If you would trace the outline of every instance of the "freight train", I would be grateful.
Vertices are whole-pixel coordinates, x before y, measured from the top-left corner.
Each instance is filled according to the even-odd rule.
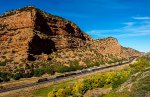
[[[38,83],[50,80],[60,79],[65,77],[69,77],[74,75],[78,75],[85,74],[91,72],[100,70],[112,67],[121,65],[130,63],[131,62],[135,59],[133,58],[127,61],[124,61],[116,63],[117,64],[107,66],[103,66],[92,68],[90,68],[79,71],[66,73],[61,75],[59,75],[51,79],[43,78],[44,79],[40,79],[36,82]]]

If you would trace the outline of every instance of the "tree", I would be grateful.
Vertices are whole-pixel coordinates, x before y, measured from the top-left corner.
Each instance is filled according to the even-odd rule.
[[[56,97],[66,97],[66,94],[64,89],[59,89],[56,93]]]

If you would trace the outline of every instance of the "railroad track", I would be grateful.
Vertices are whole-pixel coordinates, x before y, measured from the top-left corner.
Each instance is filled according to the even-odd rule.
[[[0,93],[2,93],[15,90],[21,89],[34,86],[47,83],[52,82],[57,82],[68,78],[72,78],[78,76],[84,75],[92,72],[103,70],[110,68],[111,68],[115,67],[120,66],[131,63],[137,59],[133,59],[125,62],[112,65],[107,66],[99,67],[88,69],[83,70],[70,73],[57,76],[55,78],[51,78],[47,79],[49,78],[40,79],[36,82],[28,84],[17,86],[9,88],[3,89],[0,90]]]

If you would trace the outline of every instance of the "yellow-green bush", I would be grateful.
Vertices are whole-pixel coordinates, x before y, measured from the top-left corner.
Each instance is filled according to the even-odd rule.
[[[55,97],[54,93],[50,92],[48,93],[48,97]]]
[[[68,95],[72,95],[72,87],[71,86],[67,86],[65,89],[66,94]]]
[[[74,95],[79,94],[83,94],[84,86],[83,82],[79,81],[81,82],[79,82],[73,86],[72,91],[73,96]]]
[[[84,83],[84,88],[86,91],[94,88],[99,88],[97,87],[101,88],[105,86],[105,85],[109,85],[109,84],[114,88],[118,87],[118,86],[128,79],[128,78],[130,74],[130,72],[128,71],[121,71],[117,72],[109,72],[99,75],[95,76],[91,78],[85,79],[83,83]]]
[[[66,95],[65,90],[63,89],[58,89],[58,91],[56,93],[56,97],[65,97]]]
[[[106,85],[109,85],[113,87],[111,88],[115,88],[117,87],[125,81],[127,80],[130,74],[130,72],[128,71],[120,71],[116,72],[112,72],[102,73],[104,74],[94,76],[86,79],[82,81],[77,82],[77,83],[72,86],[69,86],[64,89],[60,89],[56,90],[56,92],[52,94],[56,95],[56,97],[64,97],[72,95],[76,97],[76,96],[79,97],[77,96],[82,96],[85,92],[94,88],[102,88]]]
[[[141,71],[150,66],[150,60],[140,59],[139,59],[137,63],[134,64],[130,64],[130,69],[132,74],[137,72]]]
[[[144,56],[140,58],[138,58],[138,61],[136,63],[132,64],[131,63],[127,71],[129,72],[122,72],[122,73],[126,78],[129,75],[133,75],[135,76],[131,76],[129,82],[130,85],[132,83],[133,84],[131,88],[130,86],[130,91],[125,91],[128,90],[127,88],[124,90],[120,92],[117,92],[117,90],[115,90],[109,93],[110,94],[102,95],[105,97],[145,97],[146,93],[148,93],[148,91],[150,91],[149,83],[150,79],[150,76],[148,76],[148,73],[150,69],[149,70],[150,64],[150,54],[145,56]],[[146,76],[142,74],[145,74],[146,71],[147,75]],[[120,82],[123,79],[119,79]],[[115,82],[114,85],[115,87]],[[135,74],[136,73],[138,74]]]

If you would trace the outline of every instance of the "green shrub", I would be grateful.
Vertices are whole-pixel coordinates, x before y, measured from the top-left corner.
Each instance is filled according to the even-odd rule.
[[[68,67],[69,66],[59,65],[54,67],[54,71],[61,73],[72,71],[80,70],[84,68],[82,67],[81,66],[77,64],[78,65],[71,65]]]
[[[55,74],[54,67],[52,66],[47,66],[43,68],[44,72],[49,74],[54,75]]]
[[[4,80],[2,81],[6,82],[10,80],[9,75],[9,73],[4,72],[0,72],[0,76],[1,80]]]
[[[112,84],[112,88],[116,88],[128,79],[126,78],[121,74],[117,74],[113,76],[113,79],[111,83]]]
[[[17,72],[19,73],[14,74],[13,78],[16,80],[19,80],[22,76],[23,74],[21,72]]]
[[[6,60],[1,62],[0,61],[0,66],[5,66],[7,62]]]
[[[34,76],[37,77],[42,76],[44,74],[44,70],[42,69],[34,69]]]

